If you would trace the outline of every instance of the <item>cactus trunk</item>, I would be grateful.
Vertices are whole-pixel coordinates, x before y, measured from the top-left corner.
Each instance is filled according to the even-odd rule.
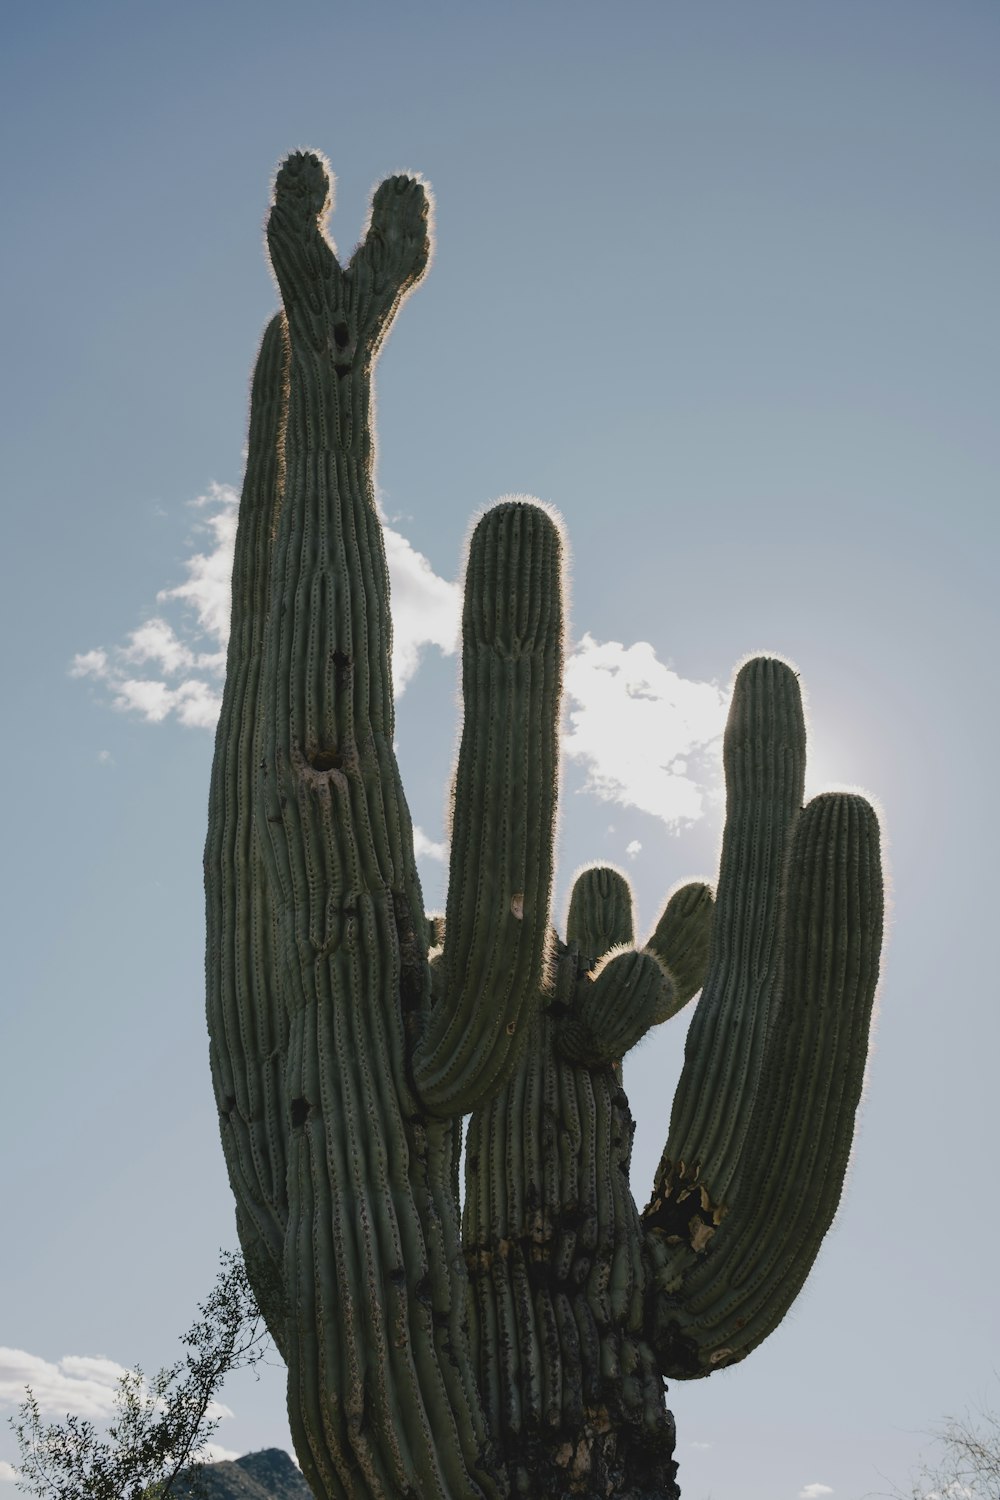
[[[717,893],[698,883],[676,891],[645,948],[635,948],[630,890],[617,871],[587,870],[575,885],[565,943],[550,928],[564,619],[565,546],[559,526],[537,503],[510,498],[487,512],[471,538],[463,620],[464,723],[456,773],[448,906],[434,962],[393,742],[389,586],[373,487],[372,369],[393,316],[428,264],[430,198],[416,179],[392,177],[376,191],[367,236],[344,268],[323,232],[331,186],[322,160],[298,152],[278,172],[267,240],[284,307],[265,333],[254,380],[248,460],[235,558],[228,671],[211,786],[206,862],[208,1026],[221,1133],[247,1265],[289,1375],[289,1413],[297,1455],[317,1500],[497,1500],[504,1495],[673,1500],[679,1494],[662,1377],[693,1378],[742,1358],[776,1327],[807,1274],[838,1203],[863,1075],[882,930],[877,820],[861,797],[833,795],[801,808],[805,735],[795,674],[771,658],[748,663],[737,682],[726,745],[728,815]],[[632,1125],[621,1060],[635,1042],[691,1000],[703,985],[652,1201],[641,1216],[628,1186]],[[458,1194],[461,1120],[469,1114],[464,1220]]]

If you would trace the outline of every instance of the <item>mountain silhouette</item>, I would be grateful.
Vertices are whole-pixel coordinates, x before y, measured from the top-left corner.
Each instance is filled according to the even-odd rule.
[[[245,1455],[236,1460],[205,1465],[187,1480],[183,1474],[171,1489],[171,1500],[314,1500],[312,1492],[288,1454],[279,1449],[271,1448]]]

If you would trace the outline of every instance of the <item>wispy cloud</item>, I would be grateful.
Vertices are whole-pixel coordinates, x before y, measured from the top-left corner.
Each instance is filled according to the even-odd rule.
[[[110,694],[111,707],[157,724],[172,718],[189,727],[214,729],[220,708],[230,624],[232,564],[240,497],[231,486],[214,484],[192,504],[198,513],[196,531],[208,544],[185,561],[186,581],[157,593],[156,609],[117,646],[92,648],[74,656],[69,674],[94,681]],[[448,655],[456,651],[461,605],[459,586],[437,576],[428,560],[391,526],[385,526],[384,535],[391,582],[394,630],[392,663],[395,692],[400,695],[416,670],[425,647],[433,645]]]
[[[724,724],[728,696],[714,683],[687,679],[659,660],[650,643],[599,642],[586,633],[568,656],[565,674],[567,725],[562,748],[585,772],[584,790],[608,802],[648,813],[675,829],[698,820],[719,784],[715,752]],[[119,645],[93,647],[76,655],[70,675],[90,680],[106,692],[114,709],[156,724],[173,719],[189,727],[214,728],[219,712],[229,630],[230,580],[240,498],[230,486],[214,485],[193,504],[198,515],[196,536],[206,541],[185,563],[186,581],[158,593],[155,608]],[[383,524],[392,591],[394,684],[397,695],[404,691],[429,646],[452,655],[458,644],[461,604],[460,585],[437,575],[429,561],[391,524]],[[421,856],[443,861],[447,850],[417,830]],[[642,846],[633,839],[625,852],[634,859]]]
[[[132,1373],[115,1361],[102,1356],[67,1355],[53,1362],[23,1350],[0,1345],[0,1408],[19,1409],[26,1399],[26,1388],[30,1388],[42,1418],[62,1421],[71,1415],[103,1426],[118,1414],[116,1402],[122,1380]],[[198,1457],[207,1463],[237,1458],[240,1453],[209,1441],[199,1450]],[[232,1409],[220,1402],[211,1401],[206,1412],[210,1419],[233,1417]],[[0,1482],[15,1482],[18,1476],[14,1466],[0,1460]],[[163,1410],[165,1402],[157,1397],[155,1407]],[[148,1399],[149,1389],[143,1384],[143,1392]]]
[[[457,583],[447,581],[436,574],[427,558],[413,548],[409,541],[390,526],[384,524],[383,532],[390,577],[393,630],[393,657],[392,664],[394,688],[397,696],[403,691],[417,669],[426,646],[435,646],[445,655],[454,654],[459,642],[461,615],[461,589]]]
[[[834,1490],[829,1486],[822,1483],[811,1483],[806,1485],[800,1490],[798,1500],[821,1500],[821,1497],[833,1494]]]
[[[448,857],[448,845],[443,842],[434,842],[429,837],[419,826],[414,826],[413,831],[414,853],[417,858],[426,858],[440,862],[446,861]]]
[[[213,1442],[207,1442],[199,1451],[199,1456],[202,1462],[211,1464],[226,1461],[234,1461],[241,1456],[240,1450],[231,1450]]]
[[[20,1406],[25,1398],[25,1388],[30,1387],[43,1416],[60,1416],[73,1415],[93,1420],[103,1420],[115,1411],[115,1399],[122,1379],[131,1373],[118,1363],[103,1356],[67,1355],[53,1362],[19,1349],[0,1346],[0,1405]],[[232,1417],[233,1411],[222,1403],[211,1401],[207,1409],[212,1418]]]
[[[212,484],[207,492],[194,502],[195,507],[204,511],[202,528],[213,541],[208,551],[195,553],[186,564],[188,576],[185,582],[158,593],[158,602],[179,601],[193,609],[202,633],[218,642],[223,650],[228,639],[230,621],[232,564],[238,519],[239,496],[231,486]]]
[[[54,1363],[22,1350],[0,1346],[0,1403],[17,1407],[25,1400],[25,1386],[30,1386],[43,1415],[56,1416],[74,1415],[92,1420],[100,1420],[111,1415],[114,1409],[114,1398],[120,1381],[128,1372],[121,1365],[102,1357],[66,1356]]]
[[[199,514],[195,534],[207,542],[205,550],[197,550],[185,561],[186,580],[180,584],[160,591],[155,601],[159,609],[130,632],[123,642],[110,648],[96,647],[76,655],[70,665],[71,676],[90,679],[103,687],[116,711],[136,714],[151,723],[160,723],[172,717],[187,727],[212,728],[218,719],[229,629],[232,560],[236,531],[239,497],[230,486],[214,485],[192,504]]]

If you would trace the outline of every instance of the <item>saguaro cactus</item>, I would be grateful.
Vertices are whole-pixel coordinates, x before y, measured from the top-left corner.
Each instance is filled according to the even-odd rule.
[[[302,1469],[319,1500],[461,1500],[504,1496],[676,1497],[673,1430],[662,1379],[696,1377],[743,1358],[777,1325],[808,1272],[838,1203],[861,1088],[882,931],[877,819],[860,796],[824,796],[803,807],[804,728],[795,672],[776,659],[753,659],[738,674],[726,736],[727,820],[717,892],[697,883],[675,891],[646,947],[636,948],[628,883],[613,870],[587,870],[575,885],[564,943],[549,926],[563,627],[561,530],[541,506],[515,499],[489,510],[471,537],[463,619],[464,725],[457,767],[447,917],[431,924],[424,914],[408,813],[393,752],[388,576],[373,494],[372,366],[393,315],[428,263],[430,198],[417,179],[392,177],[375,192],[367,235],[345,268],[323,234],[330,180],[318,156],[298,153],[277,176],[267,241],[284,308],[266,330],[254,378],[248,460],[234,567],[232,636],[212,781],[206,861],[208,1010],[212,1071],[241,1241],[262,1307],[289,1371],[289,1419]],[[665,1150],[646,1212],[639,1214],[627,1184],[632,1128],[620,1067],[625,1052],[700,990]],[[464,1219],[458,1189],[461,1116],[469,1114]]]

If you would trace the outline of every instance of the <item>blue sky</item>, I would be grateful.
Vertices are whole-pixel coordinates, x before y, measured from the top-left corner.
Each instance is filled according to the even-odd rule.
[[[6,975],[2,1004],[0,1347],[0,1416],[29,1377],[53,1405],[106,1402],[107,1365],[167,1364],[234,1231],[209,1082],[203,1014],[201,861],[227,545],[241,472],[250,364],[276,299],[261,247],[270,180],[281,155],[301,145],[325,150],[339,178],[332,234],[347,251],[360,233],[372,185],[394,170],[421,170],[437,193],[437,253],[426,282],[404,309],[378,369],[379,491],[389,527],[400,640],[399,748],[430,904],[442,903],[445,792],[456,732],[451,606],[469,519],[503,492],[530,492],[561,510],[572,546],[572,635],[557,908],[579,863],[603,857],[628,868],[647,930],[676,879],[714,873],[722,813],[714,742],[733,666],[751,650],[779,651],[802,669],[813,732],[812,786],[859,783],[880,799],[887,830],[894,907],[867,1095],[847,1196],[804,1295],[785,1324],[744,1366],[671,1393],[686,1500],[854,1500],[905,1479],[931,1425],[997,1387],[995,1081],[1000,1025],[989,937],[995,920],[996,710],[997,302],[1000,10],[988,3],[631,3],[390,4],[54,3],[6,19],[0,100],[5,128],[3,435],[6,821],[3,861]],[[642,1201],[662,1142],[683,1044],[682,1017],[629,1058],[625,1077],[639,1126],[633,1189]],[[281,1370],[231,1385],[218,1441],[230,1451],[287,1443]],[[15,1452],[0,1426],[0,1463]]]

